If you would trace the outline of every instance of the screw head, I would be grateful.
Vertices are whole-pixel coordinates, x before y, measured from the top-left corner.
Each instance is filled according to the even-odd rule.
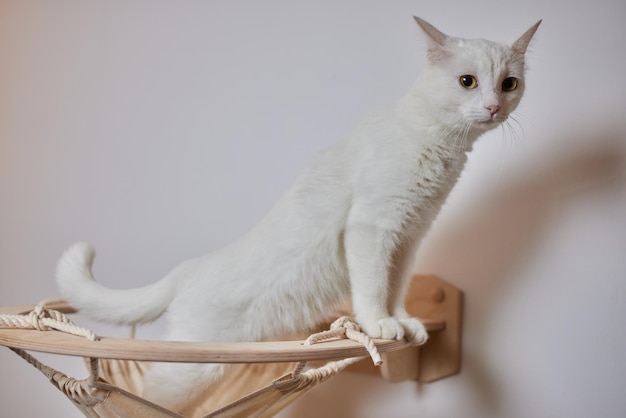
[[[445,299],[445,292],[441,287],[437,287],[439,288],[434,289],[431,294],[431,300],[436,303],[442,303]]]

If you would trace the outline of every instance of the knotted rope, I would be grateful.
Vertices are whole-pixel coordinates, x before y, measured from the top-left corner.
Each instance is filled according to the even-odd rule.
[[[98,338],[94,332],[86,328],[80,327],[72,323],[70,319],[64,314],[56,310],[45,308],[44,304],[39,304],[30,312],[26,314],[6,314],[0,315],[0,328],[36,329],[40,331],[55,330],[60,331],[74,335],[84,337],[94,342]]]
[[[55,330],[86,338],[91,341],[97,341],[97,336],[93,331],[76,325],[60,311],[46,308],[44,302],[36,306],[32,311],[26,314],[0,314],[0,328],[31,329],[42,331]],[[49,379],[51,383],[76,403],[87,406],[92,406],[102,401],[97,389],[90,387],[91,383],[98,380],[98,359],[90,358],[90,375],[88,380],[78,380],[70,377],[42,363],[29,354],[25,350],[9,347],[13,351],[44,374]]]
[[[367,350],[375,365],[378,366],[383,363],[380,354],[371,338],[361,331],[359,325],[350,318],[346,316],[343,316],[334,321],[331,325],[329,330],[313,334],[307,338],[304,343],[306,345],[311,345],[323,341],[340,338],[346,338],[362,344]]]
[[[99,403],[105,398],[105,394],[100,389],[90,387],[92,379],[86,380],[78,380],[68,376],[42,363],[24,350],[11,347],[8,347],[34,367],[43,373],[54,386],[66,395],[69,399],[78,404],[91,407]]]
[[[365,357],[354,357],[330,362],[320,367],[303,371],[308,362],[300,362],[291,373],[288,378],[279,379],[274,382],[274,386],[281,391],[289,391],[298,390],[323,381],[333,376],[340,371],[349,366],[362,360]],[[372,340],[366,334],[361,331],[359,326],[350,317],[342,316],[332,323],[329,330],[313,334],[306,339],[303,344],[310,345],[334,339],[349,339],[364,345],[376,367],[383,363],[377,348]]]

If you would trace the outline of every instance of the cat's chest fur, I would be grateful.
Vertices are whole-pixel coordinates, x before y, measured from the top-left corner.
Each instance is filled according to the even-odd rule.
[[[344,238],[346,231],[362,225],[390,233],[397,239],[393,246],[413,248],[424,235],[461,171],[466,159],[465,152],[436,137],[438,130],[425,130],[422,125],[400,123],[397,111],[369,119],[354,134],[319,154],[301,174],[292,187],[260,224],[239,242],[205,259],[206,266],[199,269],[205,279],[191,281],[189,289],[171,305],[171,313],[192,305],[188,299],[191,295],[207,294],[206,285],[211,284],[210,293],[219,297],[221,304],[239,312],[242,299],[248,321],[257,325],[256,331],[268,323],[282,324],[267,335],[254,335],[261,339],[292,332],[304,326],[310,327],[325,316],[331,306],[348,298],[351,285]],[[252,277],[256,292],[232,292],[236,286],[248,287]],[[215,281],[216,277],[231,277],[228,281]],[[267,309],[271,306],[281,306],[281,309]]]
[[[423,233],[456,182],[466,162],[468,149],[461,148],[455,141],[455,134],[445,126],[440,126],[414,115],[419,111],[419,107],[408,106],[408,109],[398,106],[381,118],[365,124],[349,142],[345,150],[347,158],[351,158],[351,212],[363,212],[363,222],[374,222],[379,228],[402,233]]]

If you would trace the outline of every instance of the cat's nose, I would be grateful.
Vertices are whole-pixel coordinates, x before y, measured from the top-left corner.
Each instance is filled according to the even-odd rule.
[[[498,111],[500,107],[499,105],[495,104],[487,106],[484,107],[489,110],[491,116],[495,115]]]

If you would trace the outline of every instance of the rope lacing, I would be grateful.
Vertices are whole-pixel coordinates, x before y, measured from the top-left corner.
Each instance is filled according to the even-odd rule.
[[[45,308],[44,304],[38,304],[32,311],[26,314],[6,314],[0,315],[0,328],[8,328],[33,329],[41,331],[54,330],[60,331],[74,335],[84,337],[91,341],[97,340],[96,334],[90,330],[76,325],[63,313],[53,309],[49,309]]]
[[[342,316],[332,323],[329,330],[313,334],[304,341],[303,345],[310,345],[334,339],[349,339],[360,343],[365,347],[375,365],[379,366],[382,362],[380,354],[373,341],[365,334],[360,329],[357,323],[347,316]],[[304,370],[308,362],[299,362],[287,379],[283,378],[275,381],[274,386],[280,390],[294,390],[294,388],[306,386],[314,382],[320,382],[329,378],[343,369],[348,366],[362,360],[365,357],[356,357],[330,362],[323,366],[305,371]]]
[[[39,303],[31,312],[24,314],[0,314],[0,328],[31,329],[42,331],[55,330],[86,338],[91,341],[97,341],[97,336],[93,331],[76,325],[62,312],[44,307],[46,303]],[[98,379],[98,361],[95,357],[90,359],[90,377],[86,380],[77,380],[47,366],[36,359],[24,350],[10,347],[10,349],[23,358],[29,363],[46,375],[50,382],[76,403],[87,406],[93,406],[101,401],[104,395],[97,389],[90,385]]]
[[[352,340],[361,344],[365,347],[376,367],[383,363],[379,352],[371,338],[361,331],[359,325],[350,318],[346,316],[342,316],[332,323],[329,330],[313,334],[307,338],[304,343],[306,345],[311,345],[323,341],[340,338],[346,338]]]
[[[47,309],[43,303],[36,306],[30,313],[18,315],[6,314],[0,315],[0,328],[9,328],[32,329],[43,331],[50,330],[55,330],[84,337],[94,342],[98,338],[93,331],[73,324],[63,313],[53,309]],[[90,375],[88,380],[76,380],[44,365],[35,359],[23,350],[13,348],[11,349],[45,374],[53,384],[73,400],[79,404],[91,406],[102,401],[104,394],[90,385],[98,379],[98,358],[90,358]],[[288,378],[280,378],[273,383],[278,390],[292,390],[326,380],[348,366],[362,360],[366,356],[361,356],[330,362],[323,366],[304,371],[308,362],[299,362]],[[343,316],[332,323],[329,330],[313,334],[304,341],[303,345],[311,345],[325,341],[336,339],[349,339],[359,343],[365,347],[375,366],[383,363],[379,352],[373,341],[361,331],[357,323],[347,316]]]

